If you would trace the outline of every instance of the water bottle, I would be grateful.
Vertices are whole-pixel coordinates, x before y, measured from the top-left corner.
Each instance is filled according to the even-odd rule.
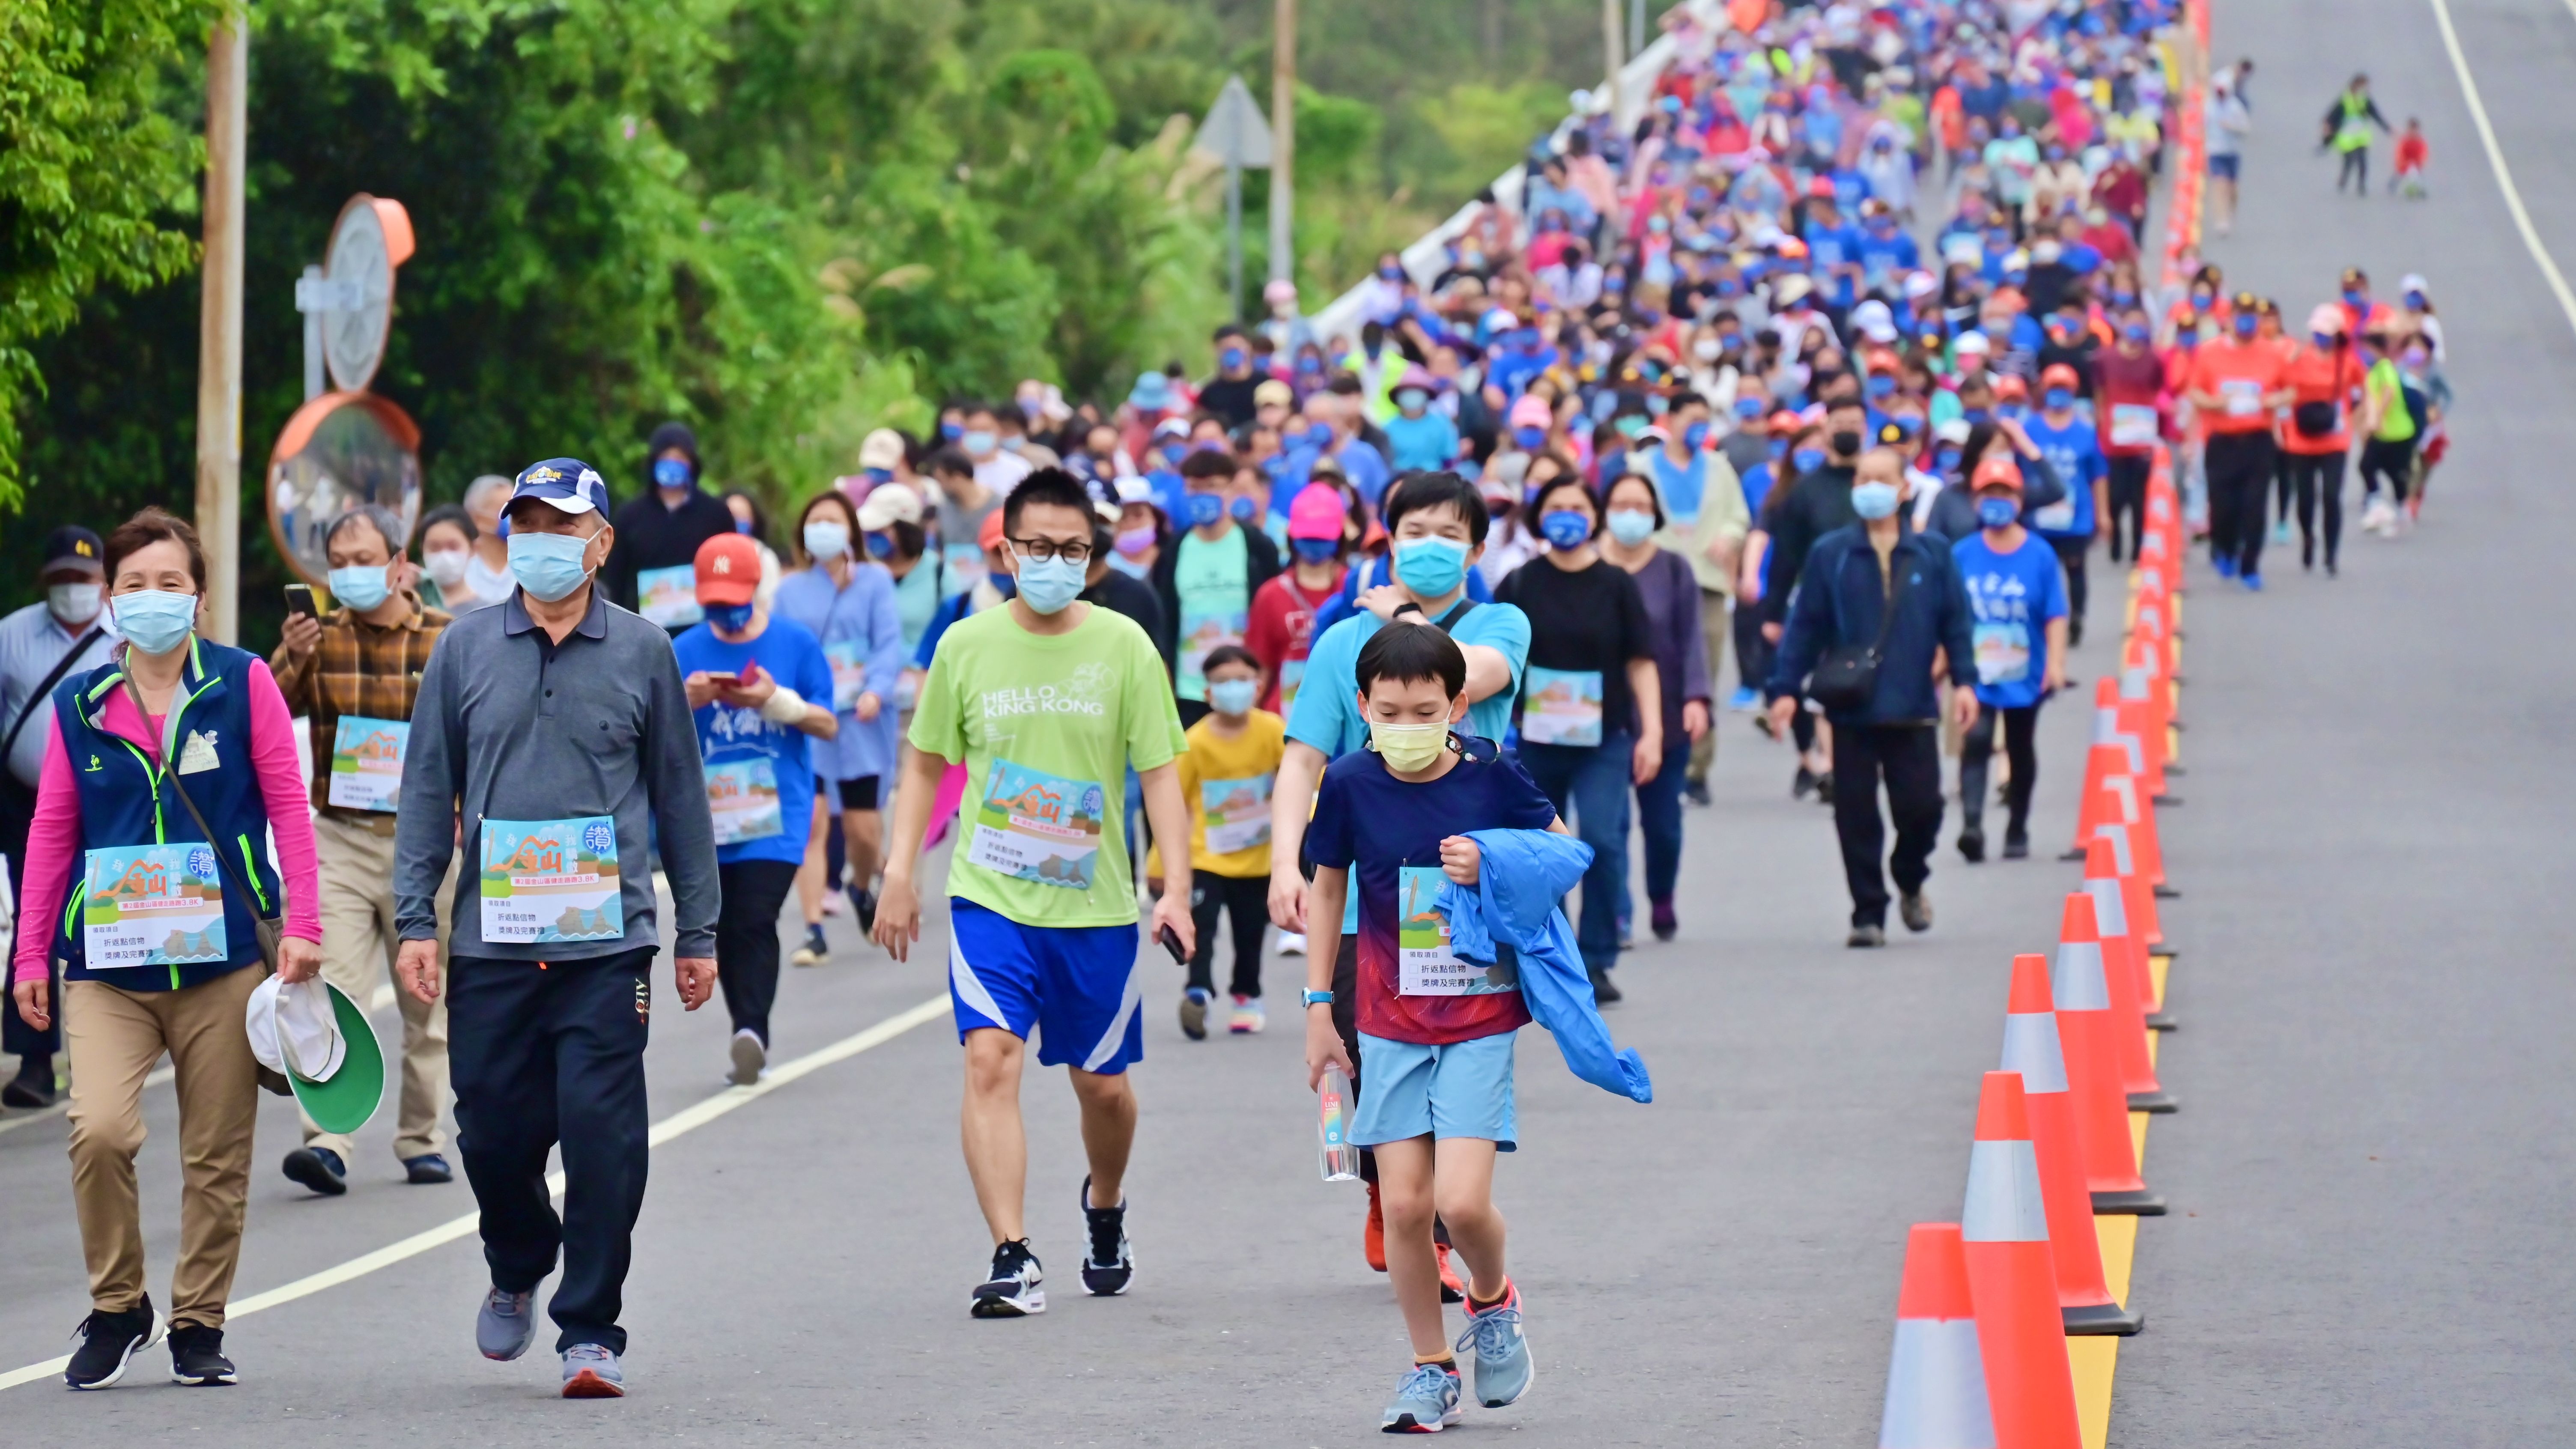
[[[1347,1131],[1355,1104],[1355,1093],[1349,1074],[1338,1066],[1328,1066],[1319,1083],[1319,1156],[1322,1179],[1329,1182],[1355,1180],[1359,1177],[1360,1149],[1347,1140]]]

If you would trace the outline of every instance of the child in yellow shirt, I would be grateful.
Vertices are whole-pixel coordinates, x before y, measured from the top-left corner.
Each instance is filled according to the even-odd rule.
[[[1203,664],[1209,713],[1186,732],[1188,749],[1179,759],[1180,782],[1191,816],[1192,902],[1198,937],[1178,1018],[1186,1036],[1203,1040],[1213,991],[1212,965],[1219,912],[1231,913],[1234,954],[1229,1031],[1237,1035],[1259,1032],[1265,1024],[1260,977],[1271,863],[1270,809],[1273,781],[1284,754],[1284,722],[1279,715],[1254,707],[1261,682],[1256,657],[1238,645],[1223,645],[1209,652]],[[1159,877],[1154,857],[1148,856],[1148,877]]]

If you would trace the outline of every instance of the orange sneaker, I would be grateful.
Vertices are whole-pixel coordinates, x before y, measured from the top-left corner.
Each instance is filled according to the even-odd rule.
[[[1364,1230],[1364,1258],[1373,1271],[1382,1273],[1387,1271],[1384,1243],[1384,1223],[1378,1182],[1366,1182],[1368,1209]]]
[[[1445,1304],[1464,1302],[1466,1297],[1465,1289],[1452,1264],[1452,1247],[1447,1244],[1435,1244],[1438,1268],[1442,1291],[1440,1300]]]

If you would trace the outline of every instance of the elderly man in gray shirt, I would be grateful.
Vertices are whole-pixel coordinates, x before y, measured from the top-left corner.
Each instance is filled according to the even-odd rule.
[[[395,878],[402,981],[422,1001],[439,993],[434,896],[456,847],[474,850],[478,869],[459,873],[447,977],[452,1073],[463,1163],[477,1198],[492,1284],[477,1319],[477,1348],[496,1361],[518,1358],[534,1339],[533,1291],[562,1255],[564,1275],[547,1308],[558,1327],[564,1397],[622,1395],[622,1288],[646,1177],[649,1127],[643,1067],[658,932],[648,847],[657,844],[673,900],[676,985],[687,1010],[703,1005],[715,983],[714,930],[719,904],[716,846],[692,715],[666,631],[607,601],[593,583],[613,540],[604,482],[578,459],[551,459],[520,473],[505,511],[514,594],[451,624],[430,657],[413,710],[399,810]],[[568,1184],[560,1221],[544,1183],[548,1153],[560,1142]]]

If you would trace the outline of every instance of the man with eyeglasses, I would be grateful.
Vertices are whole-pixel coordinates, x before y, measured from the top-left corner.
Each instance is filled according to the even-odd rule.
[[[1023,479],[1004,503],[1002,555],[1012,569],[1010,601],[954,623],[940,639],[919,692],[895,812],[874,938],[901,961],[921,934],[916,872],[936,793],[952,762],[968,770],[960,843],[949,870],[951,1006],[965,1056],[963,1151],[995,1248],[989,1273],[969,1298],[972,1317],[1009,1318],[1044,1312],[1043,1275],[1023,1224],[1026,1144],[1019,1103],[1027,1036],[1040,1030],[1039,1064],[1066,1066],[1079,1105],[1089,1172],[1078,1200],[1086,1223],[1082,1283],[1093,1296],[1123,1295],[1132,1279],[1122,1186],[1138,1110],[1125,1070],[1142,1056],[1137,911],[1126,837],[1125,771],[1133,765],[1156,836],[1184,840],[1190,831],[1175,760],[1186,747],[1160,653],[1141,627],[1113,611],[1080,600],[1097,542],[1091,500],[1080,480],[1050,467]],[[1195,946],[1187,865],[1168,864],[1150,930],[1186,958]]]

